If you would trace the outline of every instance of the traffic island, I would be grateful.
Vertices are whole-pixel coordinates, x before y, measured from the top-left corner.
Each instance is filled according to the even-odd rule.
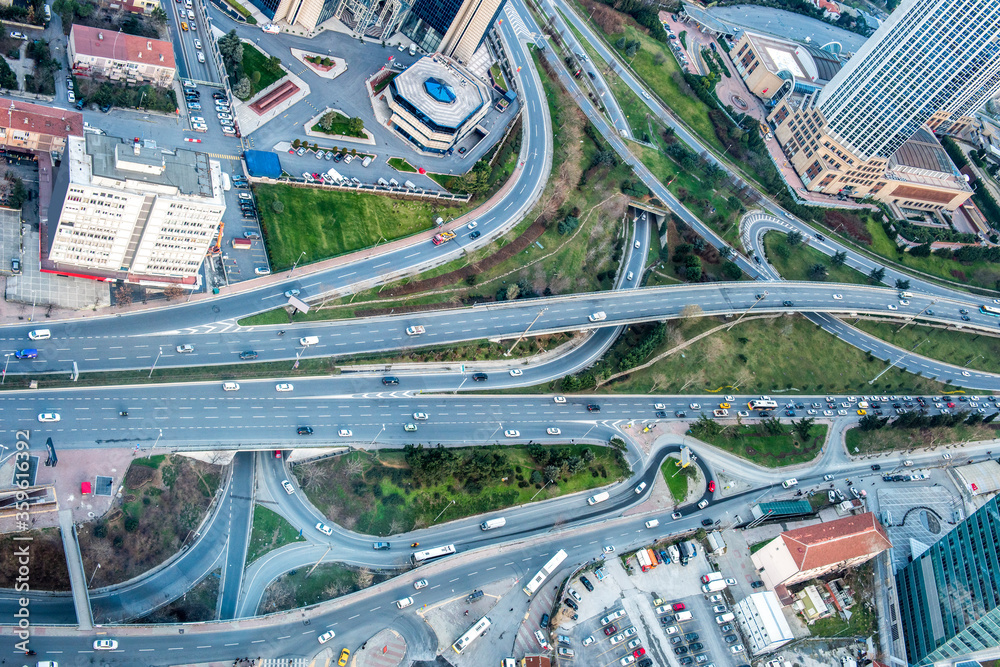
[[[346,61],[340,57],[334,57],[329,54],[325,56],[321,54],[294,48],[290,50],[294,57],[308,67],[315,74],[320,77],[332,80],[347,71],[348,65]]]
[[[353,667],[395,667],[402,664],[407,652],[407,645],[405,639],[396,631],[389,629],[383,629],[364,643],[355,654],[352,663]]]
[[[438,644],[436,651],[437,655],[453,655],[452,645],[484,617],[489,617],[493,627],[483,635],[465,645],[460,657],[455,659],[456,665],[487,665],[494,655],[508,655],[514,638],[512,633],[504,640],[507,631],[500,628],[515,628],[524,614],[525,604],[528,600],[517,585],[519,581],[510,575],[483,584],[481,578],[468,578],[454,584],[445,584],[454,592],[450,597],[435,604],[420,607],[417,612],[437,638]],[[428,575],[427,579],[432,586],[440,583],[440,575]]]

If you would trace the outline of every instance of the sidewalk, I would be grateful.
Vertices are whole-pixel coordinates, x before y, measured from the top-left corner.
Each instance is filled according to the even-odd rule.
[[[59,517],[60,529],[71,583],[73,599],[77,617],[79,630],[87,631],[93,629],[93,622],[87,588],[87,581],[83,570],[82,559],[73,523],[71,510],[59,510]]]

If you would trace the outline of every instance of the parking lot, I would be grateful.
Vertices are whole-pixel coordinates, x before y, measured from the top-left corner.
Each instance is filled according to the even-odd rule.
[[[715,605],[725,605],[728,612],[732,601],[724,591],[714,601],[702,592],[701,576],[712,571],[700,548],[697,555],[685,567],[677,563],[663,564],[643,574],[632,558],[631,573],[626,570],[620,558],[609,558],[602,567],[603,581],[592,571],[583,573],[594,589],[590,592],[578,576],[568,583],[564,597],[571,597],[575,591],[580,597],[577,620],[563,620],[556,628],[556,634],[567,636],[577,664],[611,667],[615,665],[685,665],[726,667],[745,664],[747,655],[731,653],[730,646],[743,643],[734,623],[717,624]],[[609,615],[620,610],[625,613],[620,619],[608,619]],[[676,620],[676,612],[690,612],[682,615]],[[725,641],[724,635],[732,637],[730,644]]]

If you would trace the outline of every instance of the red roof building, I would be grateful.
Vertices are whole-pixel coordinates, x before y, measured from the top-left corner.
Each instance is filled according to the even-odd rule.
[[[785,587],[859,565],[871,559],[892,546],[886,532],[872,512],[813,525],[783,533],[753,554],[751,558],[768,588]]]
[[[5,100],[0,105],[0,145],[18,149],[44,152],[65,150],[67,136],[83,136],[83,121],[81,113],[42,106],[21,101]]]
[[[133,83],[145,81],[163,87],[169,86],[176,72],[173,48],[170,42],[75,24],[71,27],[68,48],[74,74],[91,76],[98,75],[112,80]]]

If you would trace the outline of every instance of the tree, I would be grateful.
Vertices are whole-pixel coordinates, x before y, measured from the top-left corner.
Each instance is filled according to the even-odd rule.
[[[281,72],[281,63],[280,59],[276,56],[272,56],[265,62],[264,69],[270,73],[276,75]]]
[[[805,441],[809,438],[810,432],[815,420],[814,418],[805,417],[797,421],[792,420],[793,431],[799,436],[800,440]]]
[[[557,230],[560,235],[564,235],[572,233],[579,226],[579,219],[576,217],[568,214],[563,220],[558,223]]]
[[[301,140],[297,138],[293,140],[292,145],[293,148],[298,149],[301,145]]]
[[[831,264],[836,267],[842,266],[846,263],[847,255],[846,251],[837,251],[831,258]]]
[[[555,482],[558,478],[561,473],[561,467],[554,465],[546,465],[543,471],[543,476],[547,482]]]
[[[168,19],[166,12],[158,4],[152,11],[150,15],[155,25],[159,27],[163,27],[166,23]]]
[[[703,436],[712,437],[718,436],[722,431],[722,427],[719,423],[703,414],[702,414],[695,423],[691,425],[691,432],[697,437],[704,439]]]
[[[911,284],[909,279],[895,279],[895,285],[896,289],[905,290],[909,289]]]
[[[785,242],[788,246],[793,247],[797,246],[801,243],[803,238],[801,233],[795,230],[788,232],[786,237]]]
[[[823,263],[817,263],[810,266],[809,273],[810,279],[816,281],[824,281],[828,276],[828,269]]]
[[[182,288],[175,285],[167,286],[163,291],[164,295],[168,301],[175,299],[185,294],[185,290]]]
[[[320,118],[319,125],[323,130],[328,132],[332,129],[333,125],[336,120],[338,116],[337,112],[333,111],[328,111]]]
[[[354,117],[349,119],[348,124],[348,128],[351,133],[355,135],[360,135],[363,133],[364,125],[363,120],[360,118]]]
[[[249,78],[245,76],[243,76],[233,89],[233,94],[241,100],[248,100],[252,91],[251,82]]]
[[[133,294],[131,289],[126,284],[120,284],[115,290],[115,301],[117,306],[122,307],[127,307],[133,303]]]
[[[233,66],[242,64],[243,58],[243,50],[244,46],[242,42],[234,29],[216,41],[221,54],[229,69]]]
[[[872,414],[864,415],[859,422],[859,427],[861,431],[871,431],[881,429],[888,423],[889,419],[888,417],[883,417],[881,418]]]
[[[251,75],[251,79],[254,86],[259,85],[262,75],[260,71],[253,71]]]
[[[871,270],[868,276],[869,280],[872,284],[878,284],[882,282],[884,278],[885,274],[885,269],[881,267],[876,267]]]
[[[368,587],[372,584],[374,577],[373,573],[367,568],[364,567],[359,569],[356,575],[356,582],[359,588],[363,589]]]
[[[739,266],[733,262],[727,260],[722,267],[722,275],[729,280],[735,281],[740,279],[742,277],[743,273]]]

